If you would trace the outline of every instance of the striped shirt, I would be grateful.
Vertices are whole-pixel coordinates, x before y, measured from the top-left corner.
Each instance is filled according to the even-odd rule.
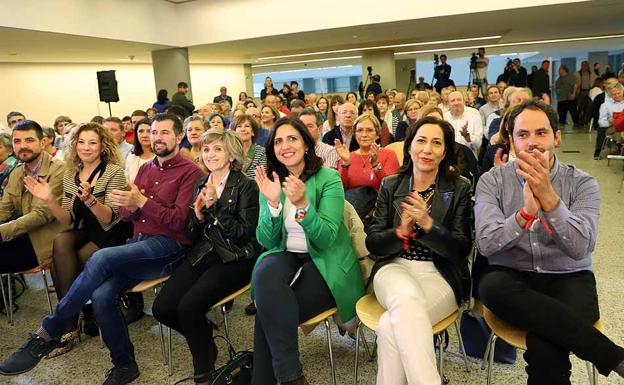
[[[262,166],[266,168],[267,164],[266,152],[264,147],[263,147],[254,143],[248,152],[245,164],[242,171],[248,177],[253,179],[255,176],[255,171],[258,166]]]
[[[323,159],[323,165],[331,168],[336,169],[338,165],[339,156],[337,152],[334,147],[325,143],[321,141],[318,141],[315,146],[315,151],[316,155]]]

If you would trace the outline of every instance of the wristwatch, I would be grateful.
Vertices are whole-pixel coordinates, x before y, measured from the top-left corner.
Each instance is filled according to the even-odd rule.
[[[307,214],[307,208],[297,208],[295,212],[295,221],[298,222],[299,222],[304,219]]]

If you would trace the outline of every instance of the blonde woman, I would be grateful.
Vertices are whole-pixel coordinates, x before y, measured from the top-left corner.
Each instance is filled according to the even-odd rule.
[[[61,205],[55,198],[50,187],[45,181],[27,177],[25,181],[26,188],[37,198],[45,201],[55,218],[63,225],[71,226],[70,230],[61,233],[54,239],[52,276],[59,301],[63,298],[91,255],[99,249],[123,244],[131,234],[129,227],[118,217],[118,207],[112,205],[108,199],[109,193],[114,189],[126,189],[126,179],[124,171],[120,165],[122,161],[118,146],[109,132],[96,122],[79,125],[69,144],[65,159],[67,169],[63,179],[63,197]],[[50,353],[49,357],[57,356],[71,350],[78,335],[77,318],[69,325],[61,339],[61,345]],[[85,307],[84,312],[86,327],[92,330],[95,323],[92,311]]]
[[[406,101],[404,109],[406,117],[406,120],[401,121],[397,126],[396,130],[395,141],[400,141],[404,140],[407,134],[408,128],[414,124],[420,117],[420,109],[424,106],[419,100],[411,99]]]
[[[203,133],[209,129],[209,122],[202,115],[192,115],[184,120],[184,129],[186,137],[192,147],[190,149],[182,148],[180,150],[181,155],[186,157],[199,165],[200,163],[201,151],[200,140]]]

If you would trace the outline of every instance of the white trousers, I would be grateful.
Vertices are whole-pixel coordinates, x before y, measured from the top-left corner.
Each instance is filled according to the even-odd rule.
[[[437,385],[442,383],[437,370],[433,338],[432,326],[458,309],[453,290],[431,262],[413,261],[397,257],[394,261],[382,267],[374,277],[374,292],[379,302],[387,311],[381,316],[377,330],[378,352],[378,362],[377,385]]]

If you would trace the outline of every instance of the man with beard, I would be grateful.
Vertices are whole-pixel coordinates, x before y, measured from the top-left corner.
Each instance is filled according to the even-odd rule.
[[[63,226],[55,220],[44,201],[34,198],[30,192],[24,189],[24,178],[28,176],[46,181],[50,186],[54,195],[60,201],[63,188],[62,183],[64,168],[63,162],[57,159],[53,159],[44,149],[42,127],[36,122],[29,120],[23,120],[13,125],[12,136],[13,149],[16,156],[22,163],[12,171],[0,203],[0,273],[14,273],[28,270],[51,261],[53,240],[59,232],[63,230]]]
[[[515,149],[516,159],[493,169],[481,176],[477,186],[475,211],[477,248],[488,259],[489,265],[479,284],[480,297],[486,307],[499,317],[528,332],[524,357],[527,364],[528,384],[570,384],[570,352],[581,358],[594,364],[600,373],[606,376],[612,371],[624,376],[624,350],[592,326],[600,318],[595,279],[592,269],[592,255],[596,242],[600,204],[599,186],[595,178],[572,165],[561,163],[554,153],[555,148],[560,146],[561,138],[557,116],[553,108],[540,101],[528,100],[512,108],[508,113],[507,128],[510,144]]]
[[[182,123],[175,115],[164,113],[155,116],[151,127],[150,140],[156,159],[141,166],[133,183],[128,183],[128,190],[113,190],[107,198],[112,204],[120,207],[119,214],[123,221],[133,221],[134,235],[125,245],[100,249],[92,255],[64,298],[59,303],[54,313],[44,318],[41,326],[20,349],[0,364],[0,374],[14,375],[28,371],[35,367],[42,357],[59,345],[59,339],[67,322],[77,316],[87,301],[91,298],[95,315],[105,344],[109,348],[114,367],[108,373],[103,385],[126,384],[139,377],[139,373],[125,320],[117,304],[120,295],[140,282],[171,274],[182,258],[190,242],[186,235],[185,228],[193,195],[193,186],[204,175],[195,164],[180,155],[178,147],[183,135]]]

